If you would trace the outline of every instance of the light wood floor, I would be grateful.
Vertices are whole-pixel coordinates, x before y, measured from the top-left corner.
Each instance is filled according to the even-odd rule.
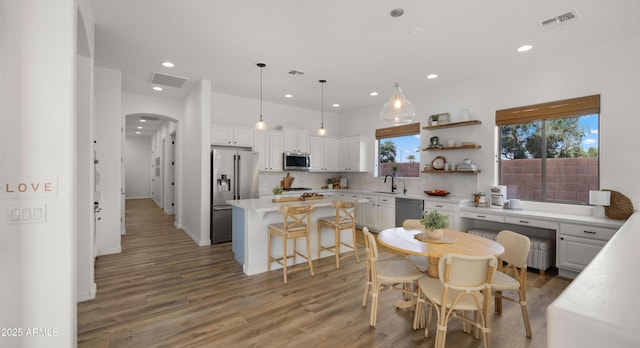
[[[365,262],[357,264],[354,258],[344,259],[339,270],[335,269],[334,258],[328,257],[314,262],[315,278],[305,271],[290,274],[287,286],[283,284],[281,270],[247,277],[238,263],[234,261],[230,243],[199,247],[183,232],[173,227],[173,218],[165,215],[151,200],[126,200],[127,234],[122,237],[122,253],[97,257],[95,277],[98,289],[96,299],[78,304],[78,347],[369,347],[434,347],[434,335],[426,339],[421,331],[411,330],[411,312],[394,308],[394,303],[399,297],[399,293],[387,291],[380,295],[377,328],[368,327],[370,306],[361,307],[365,275]],[[519,306],[505,301],[503,316],[492,316],[492,347],[546,347],[546,308],[570,282],[549,272],[543,277],[531,271],[527,288],[533,339],[526,339]],[[459,324],[454,320],[450,326],[446,342],[448,347],[482,347],[481,342],[462,332]],[[381,258],[400,257],[381,248]],[[360,255],[364,257],[364,249],[361,243]]]

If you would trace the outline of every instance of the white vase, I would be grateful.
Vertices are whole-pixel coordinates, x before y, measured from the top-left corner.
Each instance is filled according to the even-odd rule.
[[[431,230],[433,229],[427,229],[426,232],[428,238],[431,239],[437,240],[443,237],[443,229],[437,229]]]

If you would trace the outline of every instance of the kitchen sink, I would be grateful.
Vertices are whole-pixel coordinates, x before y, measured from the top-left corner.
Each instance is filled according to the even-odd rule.
[[[397,192],[383,191],[371,191],[374,193],[392,194],[401,194],[401,192]]]

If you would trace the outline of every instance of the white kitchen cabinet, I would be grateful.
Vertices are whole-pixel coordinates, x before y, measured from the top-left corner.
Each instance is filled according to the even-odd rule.
[[[368,148],[367,137],[363,135],[354,135],[356,136],[342,137],[339,141],[339,167],[340,171],[353,172],[367,172],[367,150]]]
[[[395,227],[395,197],[388,195],[390,196],[361,195],[360,198],[364,199],[368,199],[368,202],[362,203],[360,205],[360,210],[358,223],[361,227],[365,226],[374,231],[382,231],[382,230]]]
[[[320,137],[310,137],[311,171],[336,172],[338,171],[338,161],[337,161],[339,149],[339,144],[338,139],[334,138]]]
[[[258,152],[259,156],[259,163],[258,167],[260,172],[283,172],[283,151],[284,136],[282,132],[276,131],[261,131],[259,132],[255,132],[254,143],[254,151]]]
[[[566,270],[568,273],[575,272],[579,272],[584,269],[599,252],[614,234],[616,233],[617,229],[613,228],[595,227],[587,225],[560,223],[557,240],[557,266],[561,276]]]
[[[285,127],[279,127],[283,131],[284,137],[284,152],[297,152],[310,153],[310,132],[307,130],[303,130]]]
[[[395,197],[383,197],[377,197],[376,222],[376,226],[378,230],[382,230],[395,227]]]
[[[454,230],[458,230],[459,222],[459,215],[458,211],[459,205],[452,203],[445,203],[435,200],[424,199],[424,212],[428,213],[435,210],[448,218],[449,224],[449,229]]]
[[[224,125],[216,124],[212,124],[211,131],[211,145],[237,146],[248,147],[253,147],[253,130],[248,128],[243,128]]]

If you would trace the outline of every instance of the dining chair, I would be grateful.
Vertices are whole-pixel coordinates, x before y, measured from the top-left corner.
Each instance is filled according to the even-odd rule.
[[[378,300],[378,296],[380,292],[389,289],[399,291],[412,297],[417,295],[409,288],[424,275],[405,260],[383,261],[379,261],[379,255],[376,240],[365,225],[362,229],[364,235],[367,264],[367,280],[363,297],[362,306],[366,307],[369,292],[371,292],[371,303],[370,326],[375,327],[376,323]],[[402,287],[397,286],[402,285]]]
[[[283,223],[268,224],[268,268],[269,272],[273,261],[283,266],[284,283],[287,284],[287,274],[292,272],[309,269],[312,277],[314,276],[313,265],[311,255],[309,239],[309,231],[313,208],[313,204],[298,206],[282,206],[280,209],[283,215]],[[282,257],[272,257],[272,236],[276,236],[282,238]],[[296,265],[297,255],[307,260],[308,265],[289,268],[288,263],[289,258],[293,258],[293,262],[292,266]],[[306,253],[304,254],[298,250],[296,241],[300,238],[305,238],[306,244]],[[287,254],[287,240],[293,240],[293,248],[292,255]]]
[[[429,267],[429,263],[427,257],[413,254],[410,254],[405,257],[407,261],[414,265],[420,272],[427,274]],[[426,230],[422,224],[420,219],[405,219],[403,222],[403,228],[408,230],[413,229]]]
[[[532,336],[526,298],[527,259],[530,251],[530,240],[527,236],[508,230],[502,230],[496,237],[496,241],[504,246],[505,250],[503,254],[498,257],[498,268],[493,279],[492,288],[495,293],[495,311],[498,315],[502,313],[502,300],[506,300],[520,304],[526,331],[526,336],[530,338]],[[518,298],[505,295],[503,291],[517,292]]]
[[[453,254],[444,254],[438,262],[439,278],[423,277],[418,280],[418,296],[414,319],[414,328],[420,327],[419,323],[424,323],[424,304],[430,305],[428,322],[425,326],[425,337],[429,337],[429,327],[431,323],[432,310],[435,309],[437,316],[437,326],[435,347],[441,348],[445,346],[448,321],[453,318],[460,318],[467,328],[469,323],[473,325],[479,330],[474,330],[474,334],[480,330],[484,348],[490,347],[490,322],[487,309],[490,304],[492,279],[498,262],[494,256],[478,257]],[[472,311],[474,315],[473,320],[465,314]]]
[[[318,238],[318,258],[320,258],[322,250],[326,250],[334,253],[336,260],[336,268],[340,269],[340,259],[347,256],[340,256],[340,247],[344,246],[354,251],[356,262],[360,264],[356,239],[356,223],[357,211],[360,204],[356,201],[333,201],[332,206],[335,210],[335,216],[322,217],[317,220]],[[334,245],[328,246],[322,246],[322,228],[331,228],[334,232]],[[341,239],[341,230],[351,229],[352,235],[352,244],[348,244]]]

